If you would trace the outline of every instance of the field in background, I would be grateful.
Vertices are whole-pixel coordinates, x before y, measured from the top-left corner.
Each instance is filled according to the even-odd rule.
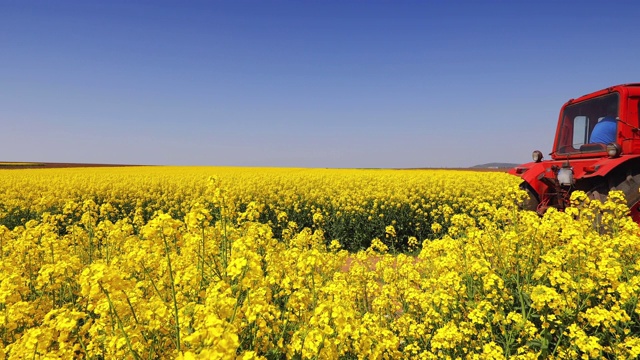
[[[540,357],[634,358],[640,355],[639,297],[640,287],[640,244],[637,225],[627,217],[623,198],[614,193],[609,203],[590,202],[583,193],[574,195],[575,207],[565,214],[551,210],[543,217],[518,210],[520,180],[502,172],[435,170],[352,170],[190,167],[94,167],[0,172],[0,358],[235,358],[424,358],[463,357],[536,359]]]
[[[138,166],[149,166],[147,165],[123,164],[112,164],[90,163],[65,163],[43,162],[14,162],[0,161],[0,169],[15,168],[35,168],[50,169],[59,168],[82,167],[115,167]],[[474,171],[505,172],[509,170],[509,167],[481,166],[473,166],[475,167],[463,168],[400,168],[396,170],[449,170]]]
[[[114,209],[109,219],[133,218],[136,210],[144,222],[149,221],[155,212],[162,211],[179,220],[185,216],[193,202],[203,202],[211,212],[214,206],[202,198],[210,177],[215,177],[225,195],[229,215],[234,217],[250,205],[260,209],[257,221],[271,225],[277,237],[289,226],[282,219],[294,222],[301,228],[318,226],[318,219],[322,218],[322,229],[330,238],[339,240],[348,249],[353,251],[368,247],[373,238],[384,236],[386,226],[395,225],[400,248],[405,248],[409,237],[421,239],[434,237],[433,227],[446,231],[452,214],[478,214],[477,206],[499,205],[503,200],[503,193],[518,184],[517,178],[499,172],[483,174],[479,172],[446,170],[308,169],[193,167],[95,167],[10,173],[4,174],[7,182],[21,182],[15,189],[18,203],[5,204],[0,213],[0,223],[12,228],[29,220],[38,220],[44,213],[65,215],[68,225],[80,219],[63,213],[69,202],[81,204],[88,198],[96,202],[97,206],[108,205]]]

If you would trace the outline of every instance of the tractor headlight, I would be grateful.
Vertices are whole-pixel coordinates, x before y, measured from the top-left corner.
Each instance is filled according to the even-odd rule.
[[[565,186],[569,186],[574,184],[574,178],[573,167],[566,163],[563,167],[559,169],[557,175],[557,179],[560,184],[561,185]]]
[[[621,153],[621,148],[619,144],[615,143],[609,143],[606,147],[609,157],[616,157],[620,155]]]
[[[543,160],[543,155],[541,151],[537,150],[535,150],[534,152],[533,150],[532,157],[533,161],[537,163]]]

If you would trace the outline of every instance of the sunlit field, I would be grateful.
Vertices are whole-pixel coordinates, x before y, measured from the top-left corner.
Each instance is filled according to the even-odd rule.
[[[574,207],[563,213],[551,210],[543,217],[517,209],[523,195],[518,189],[520,179],[504,173],[443,170],[355,170],[195,167],[117,167],[103,168],[0,170],[0,359],[150,359],[283,358],[318,359],[475,358],[482,359],[595,358],[637,358],[640,354],[640,260],[638,226],[629,219],[623,195],[614,192],[607,203],[591,201],[582,193],[574,193]]]

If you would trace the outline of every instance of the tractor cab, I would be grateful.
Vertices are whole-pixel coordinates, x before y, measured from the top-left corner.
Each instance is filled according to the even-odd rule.
[[[604,96],[586,100],[581,102],[571,103],[565,106],[560,118],[552,158],[557,159],[562,158],[603,156],[607,154],[607,145],[617,144],[618,115],[619,93],[611,93]]]
[[[633,218],[640,224],[640,124],[638,115],[640,111],[640,83],[613,86],[566,102],[560,111],[553,148],[549,160],[545,160],[542,152],[537,150],[533,152],[532,161],[510,170],[511,174],[519,176],[523,179],[521,187],[529,192],[530,199],[526,202],[525,207],[543,214],[550,206],[563,211],[570,203],[570,194],[576,190],[582,190],[594,199],[605,200],[609,191],[615,189],[624,190]]]

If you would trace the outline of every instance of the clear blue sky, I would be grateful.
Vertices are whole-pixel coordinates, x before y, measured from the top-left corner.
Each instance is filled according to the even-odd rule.
[[[0,161],[36,161],[145,164],[331,167],[465,167],[488,162],[527,162],[533,149],[550,152],[559,108],[567,100],[617,83],[640,82],[640,1],[330,1],[164,1],[158,0],[58,1],[0,0]]]

